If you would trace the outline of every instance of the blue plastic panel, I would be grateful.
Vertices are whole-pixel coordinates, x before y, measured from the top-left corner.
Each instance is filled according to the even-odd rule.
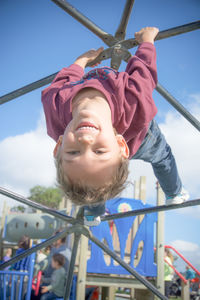
[[[144,218],[139,227],[134,240],[131,246],[130,265],[134,269],[140,274],[144,276],[157,276],[157,268],[154,262],[154,225],[157,220],[157,213],[152,213],[144,216]],[[114,265],[113,259],[111,258],[108,266],[105,261],[103,251],[91,241],[91,257],[88,261],[87,268],[87,272],[92,273],[121,274],[129,274],[124,268],[119,265]],[[134,210],[143,208],[152,206],[148,204],[143,204],[140,200],[136,200],[127,198],[117,198],[109,200],[106,204],[106,207],[110,214],[118,213],[123,211]],[[128,237],[129,233],[131,229],[136,216],[114,220],[114,221],[116,227],[120,245],[120,257],[124,260],[126,244]],[[113,239],[108,222],[102,222],[99,226],[91,228],[93,234],[101,241],[105,241],[110,249],[114,251],[113,244]],[[143,249],[142,256],[138,265],[134,268],[134,258],[137,252],[138,246],[141,241],[143,241]]]

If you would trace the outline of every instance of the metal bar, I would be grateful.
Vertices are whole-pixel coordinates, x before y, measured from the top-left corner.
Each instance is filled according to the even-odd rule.
[[[185,107],[175,98],[159,83],[158,83],[156,88],[157,92],[163,96],[179,113],[193,125],[196,129],[200,131],[200,123]]]
[[[54,242],[64,237],[68,234],[69,234],[73,233],[76,229],[77,228],[76,225],[75,226],[66,228],[61,232],[52,237],[37,245],[31,248],[16,256],[5,262],[1,264],[0,265],[0,270],[3,270],[4,268],[9,266],[21,259],[26,257],[33,253],[38,251],[41,249],[50,245]]]
[[[57,73],[53,73],[55,74],[50,75],[32,83],[15,90],[14,91],[4,95],[0,97],[0,105],[12,100],[18,97],[28,93],[43,86],[48,84],[53,81],[53,80]]]
[[[111,46],[117,42],[117,40],[111,35],[104,31],[89,19],[81,13],[69,3],[63,0],[52,0],[53,2],[65,11],[75,19],[91,31],[101,39],[106,45]]]
[[[125,262],[115,253],[109,249],[106,245],[99,241],[88,229],[84,228],[83,234],[96,244],[99,247],[104,251],[116,261],[125,269],[132,275],[137,279],[156,295],[159,298],[165,300],[169,299],[163,295],[156,289],[154,285],[153,285],[149,282],[137,272],[132,268]]]
[[[32,201],[27,198],[17,194],[4,188],[0,187],[0,194],[1,194],[16,200],[24,204],[28,205],[32,207],[40,210],[54,216],[55,217],[63,220],[71,224],[81,223],[82,225],[81,221],[75,219],[75,218],[68,216],[65,214],[61,212],[49,208],[45,206]]]
[[[192,200],[184,202],[185,203],[178,204],[164,205],[152,207],[143,208],[143,209],[134,210],[122,213],[113,214],[104,216],[101,217],[101,221],[106,221],[123,218],[145,214],[163,211],[173,210],[175,209],[188,207],[193,206],[200,205],[200,199],[195,199],[197,200]]]
[[[128,22],[131,12],[132,8],[134,4],[134,0],[127,0],[124,9],[123,14],[121,18],[120,23],[117,30],[115,34],[115,37],[119,40],[121,40],[125,38],[126,34],[126,30]]]
[[[156,41],[159,40],[182,34],[185,33],[196,30],[200,28],[200,22],[199,20],[194,22],[185,24],[180,26],[174,27],[166,30],[160,31],[155,39]],[[137,46],[138,44],[138,43],[135,38],[134,38],[123,41],[121,44],[126,48],[129,49]]]
[[[57,72],[53,74],[34,82],[23,87],[13,91],[0,97],[0,104],[2,104],[12,100],[18,97],[36,89],[48,84],[52,81],[58,72]],[[200,28],[200,21],[190,23],[180,26],[169,29],[170,30],[161,31],[158,35],[156,39],[157,40],[184,33],[187,32],[198,29]],[[128,40],[120,42],[121,46],[122,46],[127,49],[129,49],[137,46],[138,44],[136,40],[134,39],[128,39]],[[96,62],[100,62],[100,61],[108,58],[108,56],[103,54],[99,54],[101,55],[97,58],[99,59],[94,61]],[[126,63],[129,59],[129,56],[127,55],[128,56],[123,58]],[[57,0],[51,0],[55,2]]]
[[[74,241],[71,257],[68,273],[66,282],[65,287],[64,296],[64,300],[69,300],[73,278],[75,264],[77,252],[79,242],[81,235],[79,232],[75,232],[74,237],[75,238]]]

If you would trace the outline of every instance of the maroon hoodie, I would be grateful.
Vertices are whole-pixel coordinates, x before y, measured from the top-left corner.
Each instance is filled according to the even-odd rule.
[[[72,118],[72,100],[81,89],[88,87],[94,88],[103,93],[107,100],[111,110],[112,118],[112,123],[118,134],[122,134],[128,144],[130,152],[129,159],[136,153],[142,142],[148,130],[149,124],[156,114],[157,110],[152,95],[153,90],[157,83],[156,58],[156,53],[154,45],[145,41],[138,48],[135,54],[128,62],[125,72],[118,72],[108,67],[94,69],[85,74],[83,68],[76,64],[72,64],[67,68],[63,68],[57,75],[49,87],[42,91],[42,99],[46,120],[48,135],[57,141],[59,136],[63,134],[66,127]]]

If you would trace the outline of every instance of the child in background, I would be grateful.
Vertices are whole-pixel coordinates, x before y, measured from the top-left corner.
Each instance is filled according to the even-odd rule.
[[[42,286],[41,294],[45,294],[39,299],[44,300],[51,300],[56,299],[60,297],[63,297],[64,293],[64,289],[66,273],[64,267],[63,267],[65,263],[65,258],[62,254],[56,253],[52,256],[52,262],[51,260],[52,268],[55,269],[50,279],[51,280],[42,278],[42,282],[50,285],[45,286]]]
[[[165,290],[165,296],[168,297],[170,296],[170,291],[174,274],[174,272],[172,268],[168,264],[173,265],[174,258],[171,252],[168,248],[165,248],[164,257],[165,261],[166,260],[164,264],[164,272]]]
[[[16,252],[16,255],[23,253],[23,252],[31,247],[31,242],[29,237],[25,235],[23,235],[19,241],[18,244],[19,247]],[[18,261],[13,265],[13,269],[17,271],[27,271],[29,270],[30,262],[30,256],[28,256],[24,258],[23,259]]]
[[[4,254],[6,254],[3,258],[3,262],[5,262],[9,260],[10,260],[10,259],[12,255],[12,250],[13,249],[10,248],[6,249],[6,253]],[[4,270],[8,270],[11,268],[9,266],[4,269]]]
[[[189,195],[183,188],[177,169],[175,160],[170,148],[154,119],[157,112],[152,93],[157,84],[156,53],[154,45],[154,40],[159,30],[154,27],[146,27],[135,33],[135,37],[140,45],[134,56],[129,60],[125,72],[120,72],[108,67],[98,68],[84,74],[85,66],[99,55],[103,49],[91,50],[78,57],[74,64],[61,70],[57,75],[50,86],[42,92],[42,98],[47,126],[47,132],[57,143],[54,154],[57,170],[57,179],[61,188],[69,199],[76,204],[86,206],[85,213],[86,222],[97,221],[99,215],[103,214],[105,210],[105,201],[116,196],[124,189],[128,173],[128,159],[140,159],[151,163],[154,172],[166,196],[166,204],[177,204],[188,200]]]

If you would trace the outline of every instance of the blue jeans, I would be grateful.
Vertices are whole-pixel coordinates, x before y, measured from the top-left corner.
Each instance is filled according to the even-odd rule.
[[[48,293],[43,294],[41,298],[39,299],[42,300],[53,300],[61,298],[62,300],[62,297],[55,296],[57,295],[52,292],[48,292]]]
[[[173,197],[177,195],[181,191],[182,185],[178,172],[175,159],[173,155],[170,147],[167,143],[164,136],[161,132],[155,120],[153,120],[150,124],[148,132],[140,147],[132,159],[140,159],[147,162],[151,163],[154,173],[160,184],[166,196]]]
[[[170,147],[167,143],[164,136],[161,132],[155,120],[152,120],[150,124],[149,129],[141,145],[135,155],[130,159],[139,159],[151,163],[154,173],[160,184],[166,196],[173,197],[177,195],[181,191],[182,185],[178,172],[175,159],[173,155]],[[86,207],[94,216],[101,215],[105,212],[105,203],[100,205],[91,207]]]

